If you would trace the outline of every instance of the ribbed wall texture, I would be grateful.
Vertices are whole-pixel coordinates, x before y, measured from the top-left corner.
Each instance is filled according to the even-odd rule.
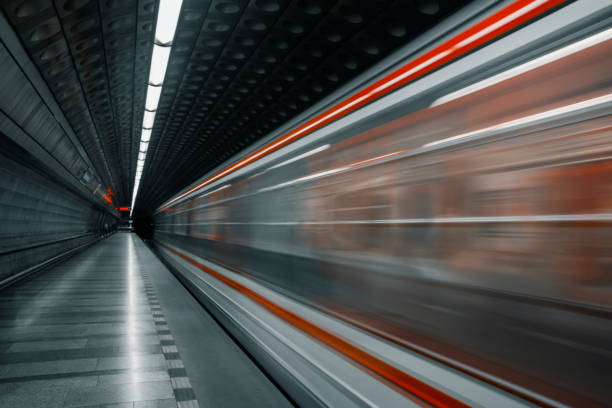
[[[99,210],[79,195],[54,181],[53,175],[45,172],[31,155],[0,135],[0,142],[3,146],[0,156],[0,282],[11,276],[69,250],[93,241],[102,235],[114,229],[116,221],[112,216]]]

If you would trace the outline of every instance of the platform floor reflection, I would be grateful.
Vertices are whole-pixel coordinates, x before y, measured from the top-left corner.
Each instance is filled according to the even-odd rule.
[[[157,294],[156,285],[164,285],[164,296],[185,297],[178,283],[171,282],[173,276],[166,270],[156,276],[169,282],[154,282],[149,270],[162,267],[144,243],[133,234],[116,234],[78,255],[29,281],[0,292],[0,407],[89,407],[94,406],[133,407],[198,407],[198,402]],[[194,372],[201,386],[206,386],[200,373]],[[225,340],[217,333],[216,344],[223,345]],[[209,400],[215,396],[213,391],[204,396]],[[171,304],[173,299],[164,299]]]

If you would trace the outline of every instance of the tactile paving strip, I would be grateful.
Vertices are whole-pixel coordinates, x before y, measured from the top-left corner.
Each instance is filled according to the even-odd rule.
[[[141,272],[144,283],[145,291],[156,328],[163,354],[166,361],[167,367],[178,408],[200,408],[193,390],[174,340],[158,300],[157,295],[150,276],[145,270]]]

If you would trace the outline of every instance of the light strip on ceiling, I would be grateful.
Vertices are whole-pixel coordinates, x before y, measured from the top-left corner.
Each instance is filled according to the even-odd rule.
[[[170,55],[173,40],[176,30],[182,4],[182,0],[160,0],[157,17],[155,36],[155,40],[153,46],[145,106],[143,114],[143,119],[137,164],[130,213],[131,218],[135,204],[146,159],[148,147],[163,86],[163,82],[166,72]]]
[[[147,89],[147,95],[145,105],[145,109],[151,111],[156,110],[158,105],[161,93],[162,87],[158,86],[149,85]]]

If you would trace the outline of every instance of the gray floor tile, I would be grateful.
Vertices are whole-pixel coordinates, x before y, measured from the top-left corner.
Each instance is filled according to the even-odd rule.
[[[97,326],[92,325],[86,332],[87,335],[102,335],[100,334],[114,335],[130,333],[138,334],[141,333],[149,333],[154,332],[156,326],[150,323],[143,325],[136,325],[132,327],[126,324],[114,324],[110,323]]]
[[[0,365],[0,378],[4,378],[6,377],[8,372],[10,368],[8,365]]]
[[[98,379],[98,385],[107,384],[136,383],[139,382],[168,381],[170,378],[168,371],[164,369],[160,369],[155,371],[145,371],[135,370],[128,373],[99,376]]]
[[[63,406],[64,399],[70,387],[66,385],[38,386],[33,386],[27,383],[13,383],[11,384],[3,384],[9,387],[4,387],[0,393],[0,408],[15,408],[19,407],[36,408],[59,408]]]
[[[95,369],[99,359],[90,358],[88,359],[64,360],[56,361],[10,364],[0,366],[0,378],[20,377],[51,374],[76,373],[96,370]],[[1,367],[5,366],[9,368],[3,373]]]
[[[125,333],[136,330],[150,329],[155,328],[155,325],[151,318],[150,320],[134,320],[128,323],[113,323],[112,325],[113,329],[118,329]]]
[[[169,381],[162,381],[160,382],[153,382],[126,384],[109,384],[92,387],[87,387],[70,390],[65,401],[65,407],[78,407],[83,406],[114,403],[134,401],[143,401],[155,399],[168,399],[173,398],[173,391]]]
[[[87,328],[82,326],[72,326],[38,326],[22,328],[22,327],[1,330],[3,339],[10,341],[14,339],[21,341],[41,337],[56,335],[60,335],[64,337],[71,336],[81,336],[87,333]]]
[[[173,399],[165,399],[163,400],[138,401],[134,402],[134,408],[177,408],[177,402]]]
[[[17,352],[36,351],[51,350],[72,349],[85,347],[88,339],[62,339],[64,340],[44,341],[21,342],[13,343],[7,350],[7,352]]]
[[[22,387],[30,387],[34,393],[39,387],[59,386],[80,387],[88,387],[97,385],[97,376],[75,376],[77,377],[50,378],[52,379],[22,381],[7,383],[0,383],[0,394],[2,394],[13,387],[17,383]]]
[[[138,355],[119,357],[100,358],[97,367],[98,370],[120,369],[130,369],[142,367],[166,367],[166,363],[163,354],[156,354],[152,355]]]
[[[42,324],[50,326],[52,325],[75,324],[81,324],[85,323],[89,324],[98,323],[125,323],[128,318],[135,321],[151,321],[153,317],[149,314],[129,314],[124,314],[107,315],[95,316],[83,316],[59,317],[44,317],[33,321],[30,319],[6,319],[0,320],[0,328],[33,326]]]
[[[86,408],[84,407],[91,408],[133,408],[135,403],[131,402],[125,402],[123,403],[99,404],[94,406],[88,405],[90,406],[82,406],[78,408]]]
[[[152,345],[159,344],[159,338],[157,334],[137,334],[139,335],[121,336],[113,336],[103,337],[89,338],[85,347],[121,346],[127,344],[137,343],[143,345]]]
[[[138,355],[152,355],[159,354],[163,351],[160,344],[153,344],[147,345],[134,342],[133,344],[125,344],[117,346],[110,346],[95,348],[82,348],[38,351],[4,353],[0,353],[0,364],[13,364],[31,362],[36,362],[66,360],[70,360],[88,358],[101,358]]]

